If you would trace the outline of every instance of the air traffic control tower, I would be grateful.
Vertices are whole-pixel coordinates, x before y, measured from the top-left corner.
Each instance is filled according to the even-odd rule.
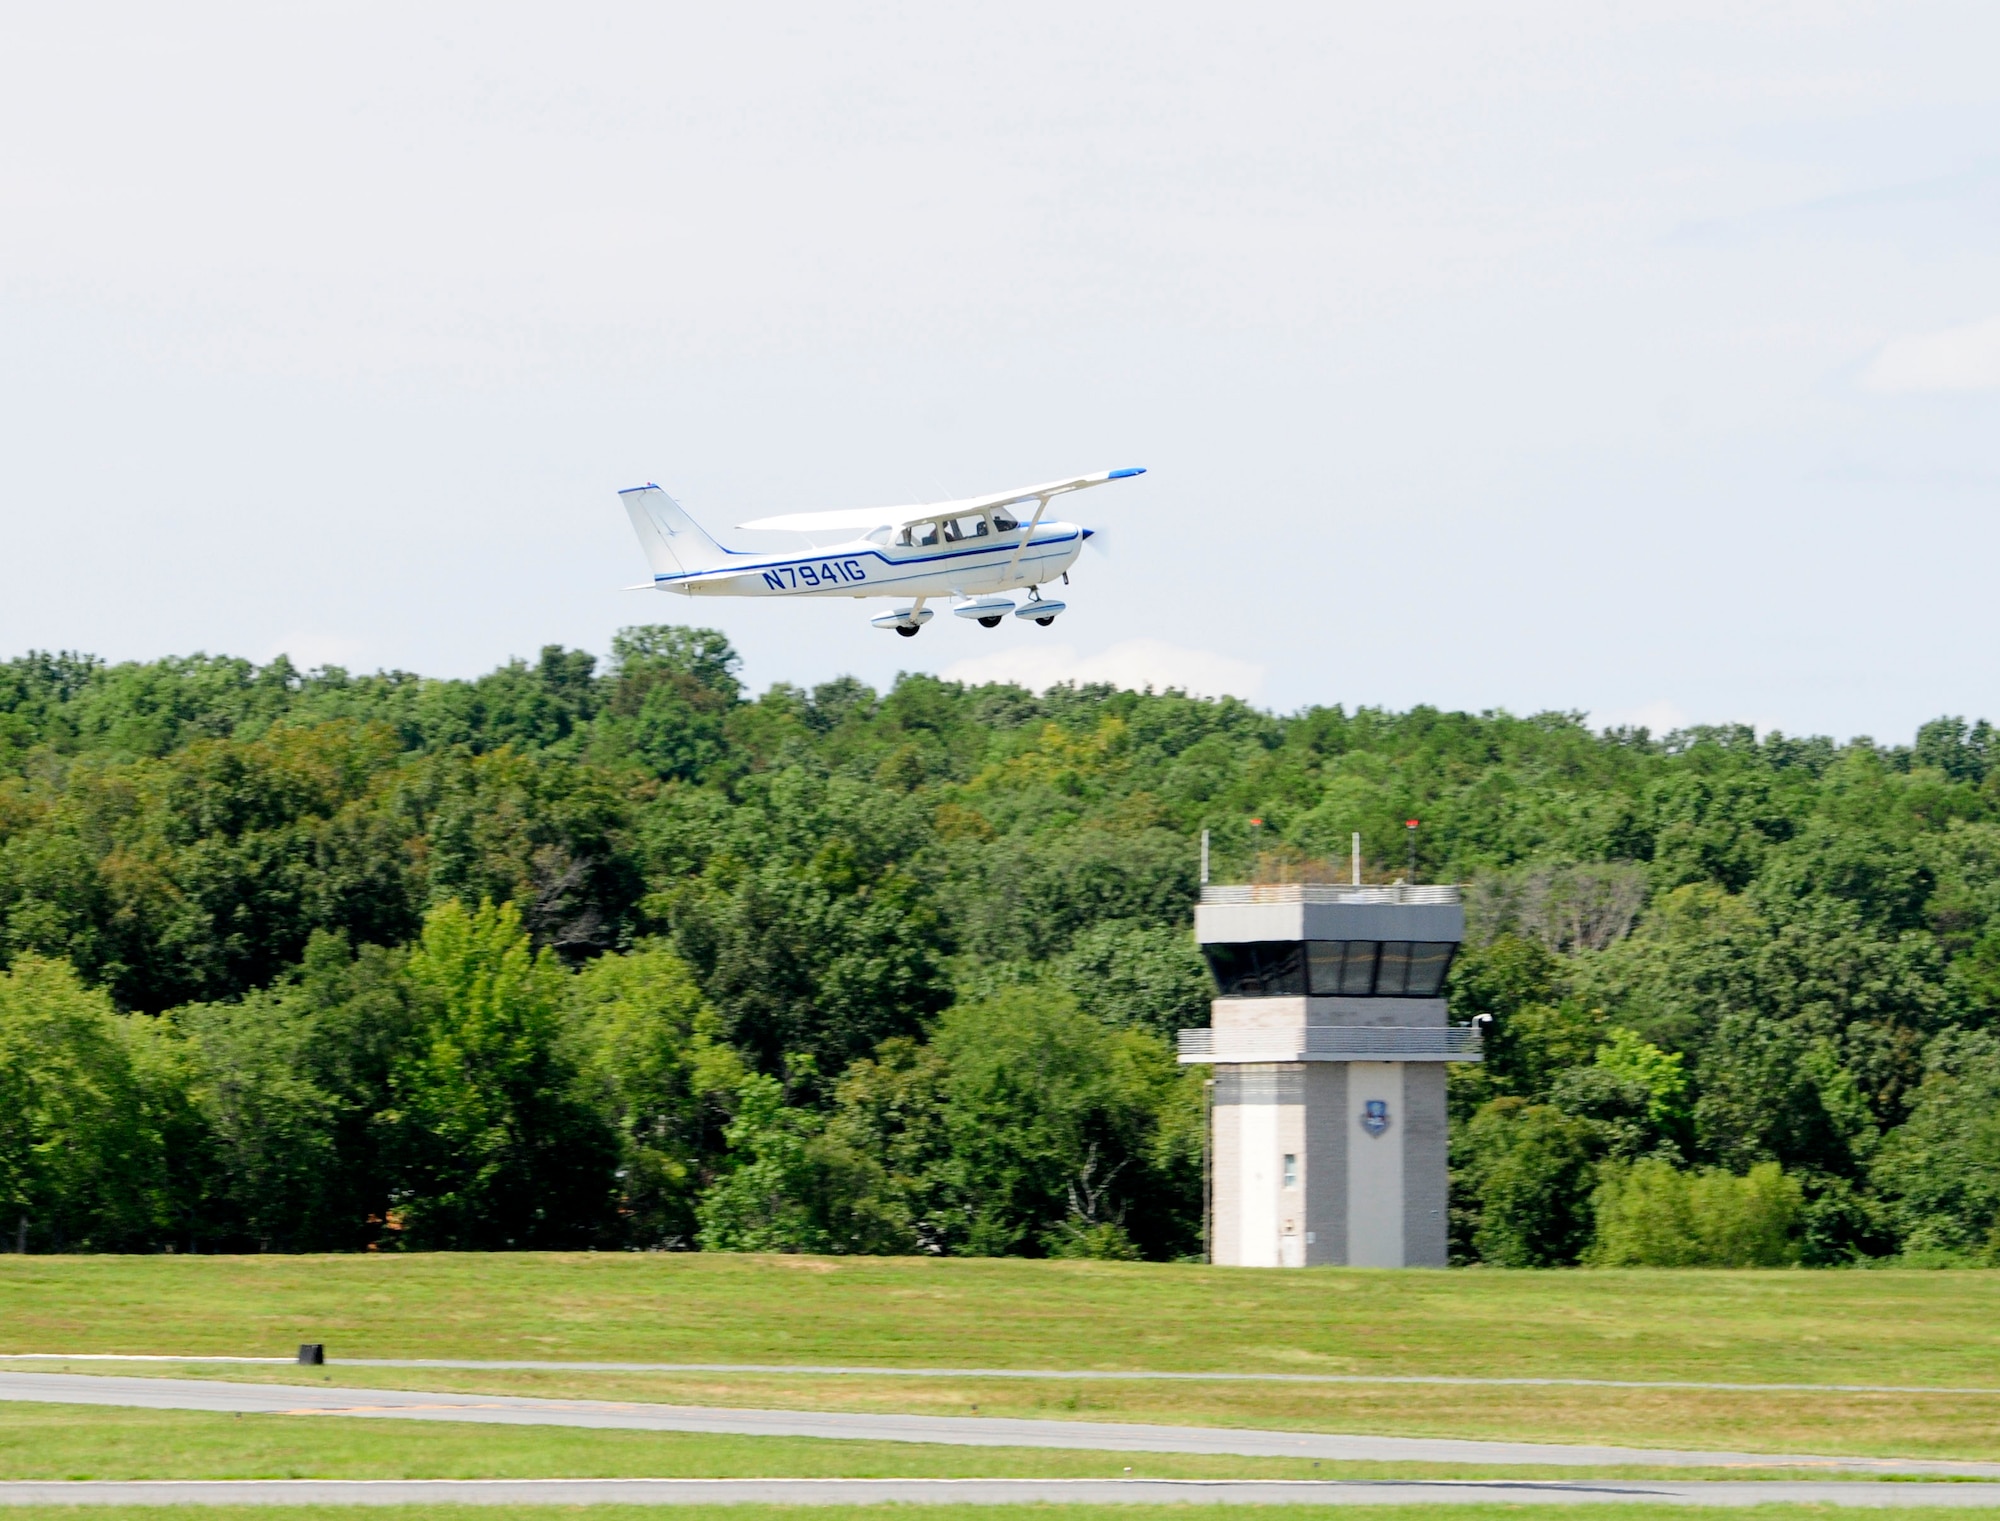
[[[1457,887],[1397,886],[1204,886],[1195,929],[1218,988],[1209,1028],[1180,1031],[1181,1063],[1212,1063],[1210,1260],[1223,1265],[1286,1267],[1317,1265],[1442,1268],[1448,1263],[1446,1062],[1481,1060],[1479,1033],[1448,1023],[1443,981],[1465,930]]]

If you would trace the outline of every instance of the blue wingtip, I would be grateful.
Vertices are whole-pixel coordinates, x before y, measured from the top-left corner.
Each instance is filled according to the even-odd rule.
[[[1114,470],[1109,472],[1108,479],[1112,480],[1136,476],[1146,473],[1144,467],[1136,467]]]

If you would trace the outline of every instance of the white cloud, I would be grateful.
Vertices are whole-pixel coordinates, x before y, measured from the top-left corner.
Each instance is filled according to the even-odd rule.
[[[1869,390],[1891,393],[1957,391],[2000,388],[2000,316],[1988,320],[1926,334],[1906,335],[1889,341],[1862,376],[1862,385]]]
[[[1264,667],[1213,652],[1183,648],[1157,639],[1136,639],[1121,642],[1093,655],[1080,656],[1073,646],[1019,644],[993,653],[954,662],[942,672],[946,679],[968,683],[1012,682],[1038,692],[1063,682],[1108,683],[1131,690],[1179,688],[1200,696],[1230,695],[1251,700],[1262,690]]]

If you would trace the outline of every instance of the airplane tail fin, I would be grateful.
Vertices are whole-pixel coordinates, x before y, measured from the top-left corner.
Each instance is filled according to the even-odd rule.
[[[619,492],[655,576],[684,576],[722,567],[727,561],[727,551],[692,519],[681,506],[655,484]]]

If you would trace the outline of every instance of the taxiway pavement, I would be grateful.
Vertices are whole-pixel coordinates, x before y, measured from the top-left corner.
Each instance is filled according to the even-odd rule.
[[[1104,1422],[682,1406],[633,1402],[342,1387],[326,1383],[254,1384],[204,1380],[0,1371],[0,1399],[123,1407],[371,1419],[397,1419],[1034,1448],[1301,1458],[1328,1461],[1419,1462],[1508,1466],[1792,1469],[1833,1473],[2000,1479],[2000,1463],[1643,1448],[1607,1445],[1553,1444]]]

